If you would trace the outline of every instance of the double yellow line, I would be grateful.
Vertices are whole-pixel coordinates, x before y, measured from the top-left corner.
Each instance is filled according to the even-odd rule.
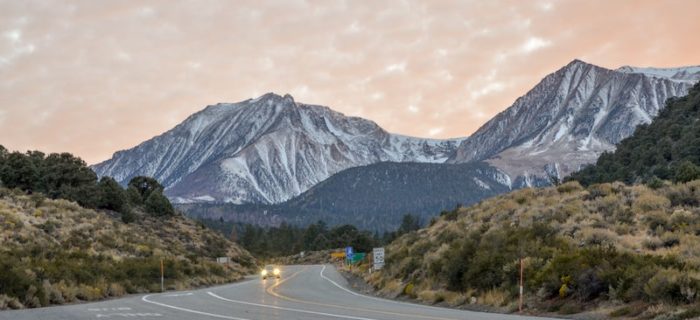
[[[266,288],[267,293],[273,296],[281,299],[299,303],[320,306],[343,309],[355,311],[360,311],[390,315],[413,318],[433,319],[442,320],[459,320],[461,319],[434,317],[435,316],[426,316],[414,314],[408,314],[381,310],[362,308],[351,307],[340,305],[309,301],[297,299],[277,293],[274,289],[287,281],[292,279],[308,269],[308,267],[304,267],[303,269],[294,273],[290,276]],[[420,304],[415,306],[420,307]]]

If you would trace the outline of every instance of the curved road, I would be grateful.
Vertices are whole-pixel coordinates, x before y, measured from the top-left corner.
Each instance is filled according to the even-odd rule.
[[[473,319],[477,320],[514,319],[544,319],[539,318],[475,312],[427,306],[382,299],[356,293],[347,288],[347,281],[330,265],[316,265],[312,266],[287,266],[282,269],[282,280],[270,279],[264,281],[257,278],[233,284],[197,290],[144,295],[91,303],[16,311],[0,311],[0,319],[170,319],[179,320],[202,319],[255,320],[260,319],[339,319],[370,320],[427,319],[450,320]]]

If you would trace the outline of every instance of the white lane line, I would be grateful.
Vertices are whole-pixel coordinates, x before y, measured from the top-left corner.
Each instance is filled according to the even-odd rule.
[[[211,296],[218,299],[225,301],[241,304],[261,307],[274,309],[279,310],[289,311],[303,313],[340,318],[348,319],[361,320],[376,320],[378,319],[360,317],[319,312],[308,310],[299,309],[291,308],[269,305],[261,304],[230,299],[224,298],[215,294],[211,292],[206,292]]]
[[[175,297],[190,296],[194,294],[192,292],[188,292],[186,293],[174,294],[170,294],[162,295],[165,297]]]
[[[326,265],[323,265],[319,275],[324,279],[330,282],[337,287],[353,295],[364,298],[378,301],[392,303],[402,305],[415,307],[420,308],[424,308],[433,309],[441,311],[459,311],[453,309],[422,305],[421,304],[401,302],[387,299],[379,298],[358,293],[344,287],[333,280],[325,276],[323,273],[326,268]]]
[[[250,319],[241,318],[235,317],[222,315],[205,312],[184,308],[170,305],[150,300],[147,298],[152,295],[147,295],[142,297],[142,301],[160,306],[177,310],[196,314],[203,315],[211,317],[232,320],[252,320]]]

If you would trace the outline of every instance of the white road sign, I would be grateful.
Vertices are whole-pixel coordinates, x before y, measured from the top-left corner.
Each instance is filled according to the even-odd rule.
[[[379,248],[375,248],[374,247],[373,252],[374,270],[378,270],[382,268],[384,265],[384,263],[385,251],[383,247]]]

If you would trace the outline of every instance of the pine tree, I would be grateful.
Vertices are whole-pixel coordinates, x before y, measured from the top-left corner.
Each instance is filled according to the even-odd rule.
[[[113,179],[110,177],[102,177],[98,185],[100,193],[100,199],[98,207],[104,209],[111,210],[123,213],[128,206],[126,195],[126,193],[122,187]]]
[[[154,216],[173,216],[175,213],[174,209],[168,199],[158,190],[151,192],[144,204],[147,212]]]

